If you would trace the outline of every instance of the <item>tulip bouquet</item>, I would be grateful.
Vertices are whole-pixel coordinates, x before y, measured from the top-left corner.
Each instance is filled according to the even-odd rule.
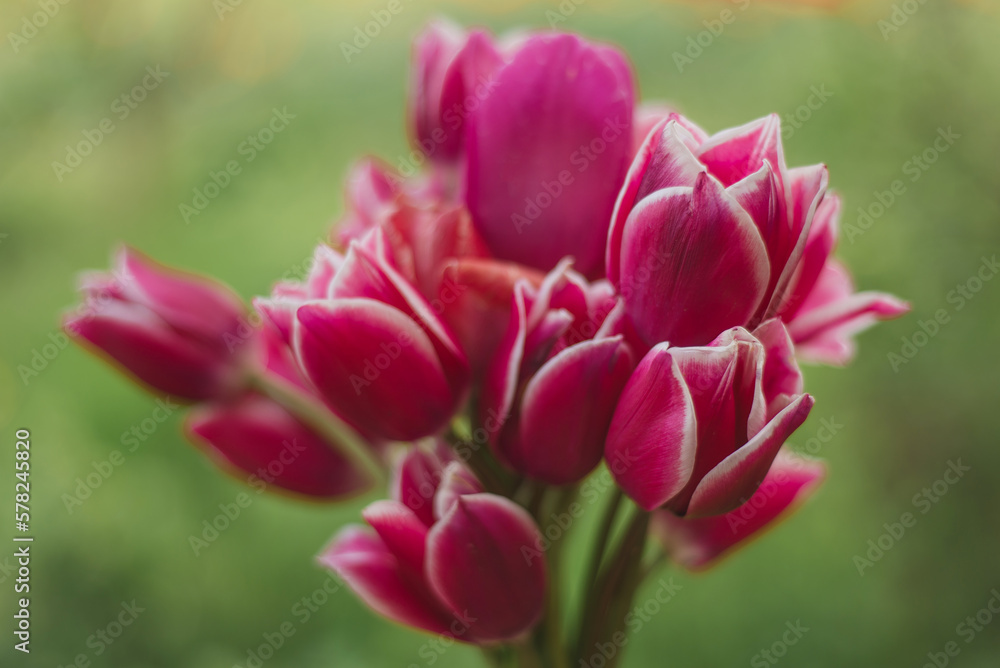
[[[853,355],[853,334],[879,320],[905,313],[907,305],[886,293],[855,292],[847,270],[833,258],[840,204],[824,166],[786,167],[777,115],[712,135],[664,105],[637,106],[631,65],[619,51],[566,33],[517,34],[501,39],[441,22],[430,25],[415,42],[410,115],[414,152],[394,168],[369,158],[354,168],[347,185],[347,210],[300,282],[281,282],[249,308],[222,284],[159,265],[131,248],[119,251],[114,271],[83,277],[84,304],[66,317],[66,331],[152,390],[192,404],[183,430],[215,462],[254,485],[331,502],[387,486],[389,497],[366,506],[363,525],[343,528],[319,556],[372,610],[396,622],[479,646],[495,665],[576,667],[623,633],[634,592],[655,567],[667,559],[686,569],[703,569],[767,526],[817,486],[825,468],[781,447],[811,412],[797,360],[843,364]],[[566,605],[567,553],[546,524],[554,517],[579,517],[594,506],[593,535],[572,610]],[[582,502],[579,489],[593,480],[606,481],[600,501]]]

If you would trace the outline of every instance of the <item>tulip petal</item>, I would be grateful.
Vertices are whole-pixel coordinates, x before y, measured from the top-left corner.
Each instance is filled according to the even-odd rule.
[[[633,361],[627,346],[620,337],[610,339],[585,341],[567,348],[547,362],[528,383],[524,391],[518,436],[518,457],[506,450],[508,458],[520,460],[516,470],[554,485],[566,484],[582,479],[600,463],[609,426],[620,394],[632,371]]]
[[[453,461],[447,465],[444,471],[438,492],[434,499],[434,517],[438,520],[444,517],[450,511],[451,507],[457,500],[461,496],[483,492],[484,490],[478,479],[464,466],[458,462]]]
[[[78,315],[72,315],[65,320],[64,328],[71,336],[86,341],[91,349],[104,358],[117,364],[120,368],[153,391],[165,393],[186,401],[198,401],[223,397],[231,393],[239,384],[239,371],[227,363],[228,354],[223,347],[221,354],[213,345],[207,347],[198,341],[182,337],[151,311],[139,304],[113,300]]]
[[[608,237],[606,259],[607,278],[616,286],[620,284],[623,236],[627,219],[639,200],[652,193],[663,188],[690,186],[704,169],[684,139],[686,131],[674,117],[668,117],[653,127],[640,147],[629,169],[615,205]]]
[[[379,251],[373,249],[388,245],[382,230],[376,230],[362,242],[353,243],[344,264],[337,273],[330,285],[327,297],[331,299],[352,298],[365,298],[386,303],[413,319],[414,326],[419,323],[436,352],[438,359],[453,390],[457,393],[463,392],[469,376],[468,361],[452,335],[423,296],[381,256]]]
[[[470,119],[467,134],[468,161],[464,187],[465,201],[480,232],[495,256],[548,271],[567,254],[576,258],[578,270],[589,276],[600,273],[611,212],[630,157],[634,89],[623,57],[616,52],[589,45],[572,34],[535,35],[522,42],[510,62],[497,73],[494,90]]]
[[[685,515],[692,518],[724,514],[740,506],[752,496],[764,478],[781,446],[787,439],[806,419],[814,403],[813,397],[806,394],[798,397],[776,416],[745,444],[716,466],[703,477],[695,489]]]
[[[534,551],[541,537],[530,515],[509,499],[489,494],[474,494],[459,497],[450,510],[430,531],[427,548],[427,576],[432,588],[454,613],[470,619],[469,637],[481,643],[511,640],[522,636],[538,622],[544,609],[547,579],[545,558],[525,557],[525,548]]]
[[[679,345],[705,345],[719,332],[746,323],[757,309],[768,283],[769,271],[766,249],[751,219],[714,179],[702,173],[693,189],[671,188],[659,191],[641,201],[630,214],[625,231],[622,252],[621,292],[627,295],[628,311],[638,332],[651,346],[664,340]]]
[[[460,398],[454,393],[433,345],[425,332],[404,313],[384,303],[368,299],[339,299],[325,302],[310,302],[300,307],[297,313],[294,346],[301,367],[320,392],[348,421],[358,425],[364,432],[392,440],[409,441],[435,433],[446,425]]]
[[[438,454],[430,449],[418,445],[408,449],[394,465],[390,487],[392,499],[406,505],[426,526],[431,526],[435,521],[433,500],[439,486],[444,465]]]
[[[742,328],[736,328],[719,336],[710,347],[686,348],[674,348],[671,353],[690,392],[697,420],[698,446],[692,478],[685,490],[671,503],[671,507],[681,513],[685,510],[694,491],[704,476],[760,430],[766,422],[766,407],[761,385],[761,378],[764,359],[762,346]]]
[[[764,347],[764,366],[762,376],[762,390],[767,407],[767,419],[778,413],[796,396],[803,392],[804,381],[795,356],[795,347],[785,327],[779,319],[774,318],[761,324],[752,334]]]
[[[256,394],[248,394],[233,402],[200,406],[191,412],[185,424],[185,431],[191,440],[227,467],[241,471],[237,475],[247,481],[253,478],[295,493],[318,498],[337,499],[352,496],[369,488],[370,479],[322,437],[314,432],[279,405],[267,398]]]
[[[788,326],[789,333],[797,346],[806,347],[816,341],[830,338],[843,340],[881,320],[895,318],[909,311],[909,304],[889,294],[874,292],[853,293],[853,284],[847,271],[840,263],[830,259],[824,268],[812,292]],[[832,363],[844,363],[846,359],[840,358]]]
[[[742,126],[723,131],[711,137],[702,144],[699,150],[698,157],[712,175],[721,181],[724,186],[728,187],[759,170],[766,159],[779,174],[786,168],[781,140],[780,117],[775,113]]]
[[[428,528],[409,507],[399,502],[387,500],[379,500],[366,507],[362,513],[363,518],[374,529],[390,552],[394,555],[405,573],[414,578],[422,577],[425,560],[426,544]]]
[[[362,600],[377,613],[393,621],[440,635],[448,635],[451,617],[425,588],[421,582],[412,578],[403,572],[397,559],[378,537],[357,526],[348,526],[343,529],[317,559],[320,563],[337,573]]]
[[[786,321],[792,319],[814,288],[836,244],[839,232],[839,215],[841,207],[840,199],[837,195],[828,193],[822,200],[817,208],[797,270],[786,292],[784,302],[778,307],[778,312]]]
[[[782,451],[778,455],[760,487],[747,503],[724,515],[691,519],[678,517],[668,511],[660,511],[655,514],[652,523],[653,533],[658,537],[669,557],[686,569],[700,571],[715,565],[719,560],[778,523],[782,518],[791,514],[819,485],[825,477],[826,469],[822,462],[798,457]]]
[[[677,365],[664,343],[650,351],[639,364],[623,390],[609,429],[605,453],[608,466],[617,483],[642,509],[652,510],[670,501],[686,486],[694,469],[697,440],[697,424],[691,395]]]
[[[144,305],[174,327],[201,339],[215,347],[224,348],[223,333],[235,334],[239,326],[245,319],[245,311],[239,298],[226,287],[198,276],[164,266],[130,248],[123,248],[118,255],[118,264],[126,278],[123,289],[128,298]]]
[[[514,286],[514,293],[507,331],[488,372],[482,391],[480,406],[481,419],[485,422],[486,416],[491,414],[498,417],[501,422],[505,422],[512,411],[525,349],[525,343],[527,335],[527,308],[524,294],[527,286],[521,282]],[[490,431],[490,443],[495,446],[500,435],[500,430]]]
[[[786,294],[799,267],[810,233],[813,220],[827,190],[829,175],[825,165],[820,164],[811,166],[794,168],[787,171],[786,183],[789,193],[789,201],[785,218],[786,225],[779,228],[779,235],[767,241],[772,264],[772,282],[770,303],[762,306],[760,318],[770,317],[779,312],[787,298]]]

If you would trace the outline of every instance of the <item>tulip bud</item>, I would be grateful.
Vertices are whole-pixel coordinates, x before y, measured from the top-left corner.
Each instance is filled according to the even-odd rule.
[[[68,334],[104,355],[141,383],[182,400],[195,401],[223,398],[237,393],[243,384],[253,330],[246,321],[245,311],[238,297],[221,284],[162,266],[131,249],[125,247],[117,254],[116,269],[111,273],[86,276],[81,287],[86,303],[65,319],[64,327]]]
[[[568,263],[563,263],[550,273],[537,291],[523,282],[515,286],[511,322],[487,378],[481,403],[483,415],[500,414],[503,426],[492,434],[491,444],[500,460],[522,474],[554,484],[565,484],[582,479],[600,462],[607,430],[619,396],[634,366],[632,355],[622,336],[606,336],[600,329],[614,300],[601,286],[589,286],[580,276],[568,270]]]
[[[740,327],[723,333],[708,347],[670,348],[664,343],[653,348],[639,364],[622,393],[609,432],[605,454],[611,472],[623,490],[647,511],[664,506],[677,515],[695,517],[723,514],[737,507],[756,490],[785,439],[804,422],[814,402],[811,396],[799,393],[790,396],[782,390],[799,388],[800,378],[794,361],[770,359],[789,353],[791,345],[782,345],[778,336],[768,328],[761,334],[769,341],[766,345]]]
[[[352,496],[364,491],[370,485],[370,478],[337,450],[337,444],[330,443],[272,400],[257,394],[249,393],[233,401],[199,406],[189,415],[185,427],[188,437],[226,468],[235,469],[253,487],[263,489],[272,486],[307,496],[334,500]]]
[[[379,501],[367,507],[363,514],[375,533],[351,526],[339,533],[318,560],[339,574],[369,607],[393,621],[467,642],[484,644],[514,640],[526,634],[540,619],[544,606],[547,578],[545,560],[526,560],[522,548],[536,545],[542,537],[528,513],[508,499],[482,492],[477,480],[461,465],[434,451],[416,450],[406,455],[396,471],[396,492],[408,501]],[[409,499],[424,498],[418,490],[434,486],[433,517],[417,511]]]
[[[826,471],[823,463],[791,455],[783,450],[779,453],[758,490],[741,506],[723,515],[691,519],[679,517],[667,510],[655,511],[651,526],[653,533],[660,541],[666,553],[673,561],[690,570],[700,571],[715,565],[719,560],[775,524],[811,495],[824,479]]]
[[[564,256],[573,255],[577,269],[591,278],[603,275],[602,260],[610,216],[632,152],[633,81],[626,59],[612,48],[590,44],[571,34],[538,34],[517,42],[467,121],[467,159],[464,167],[465,201],[482,236],[495,256],[549,272]]]
[[[434,162],[445,163],[458,159],[464,147],[466,120],[470,112],[478,106],[476,92],[501,64],[501,57],[487,34],[479,31],[468,34],[458,26],[446,21],[437,21],[430,24],[414,43],[410,109],[414,143]]]
[[[450,332],[423,297],[377,252],[355,241],[328,288],[326,299],[309,301],[297,306],[292,342],[301,369],[332,408],[365,433],[382,439],[408,441],[433,434],[446,426],[465,395],[470,374],[467,359]],[[383,246],[381,230],[374,231],[370,239],[373,248]]]

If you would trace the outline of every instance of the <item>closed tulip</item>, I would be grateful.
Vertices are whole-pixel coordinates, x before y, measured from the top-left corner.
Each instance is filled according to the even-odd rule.
[[[804,270],[806,247],[818,211],[828,217],[830,205],[824,205],[828,176],[825,165],[788,168],[784,160],[779,119],[775,115],[711,136],[678,114],[669,114],[650,132],[634,160],[617,203],[609,235],[606,258],[608,277],[625,296],[626,310],[638,333],[649,347],[665,341],[682,346],[705,345],[724,330],[738,325],[753,328],[769,317],[788,315],[787,304]],[[867,316],[886,317],[899,312],[894,306],[868,303]]]
[[[544,609],[547,578],[545,560],[526,560],[522,553],[523,547],[536,545],[542,536],[527,511],[506,498],[484,493],[475,478],[457,462],[446,463],[416,449],[406,457],[422,459],[401,464],[411,472],[396,477],[398,487],[392,500],[377,501],[362,513],[374,532],[353,525],[341,531],[318,560],[339,574],[367,605],[380,614],[402,624],[471,643],[489,644],[521,638],[537,624]]]
[[[623,391],[609,430],[605,455],[610,469],[621,488],[646,511],[664,507],[680,516],[699,517],[723,514],[741,505],[759,486],[783,443],[805,420],[814,402],[811,396],[802,393],[802,379],[791,353],[792,345],[779,321],[771,319],[752,335],[741,327],[725,332],[708,346],[671,348],[666,344],[657,345],[642,359]]]
[[[85,303],[64,320],[64,329],[74,338],[114,362],[134,378],[150,388],[184,401],[198,401],[232,396],[243,388],[250,351],[245,309],[238,297],[222,284],[160,265],[130,248],[124,248],[117,254],[114,272],[87,274],[81,282]]]
[[[612,335],[602,327],[614,302],[607,284],[590,285],[564,263],[551,272],[537,290],[522,282],[515,287],[511,319],[504,342],[500,346],[486,380],[481,403],[483,415],[501,415],[501,428],[491,434],[491,443],[500,460],[522,474],[557,485],[581,480],[600,462],[608,427],[621,391],[634,366],[633,354],[621,335]]]
[[[362,432],[386,440],[411,440],[434,434],[445,427],[465,397],[469,376],[468,360],[451,333],[425,299],[387,260],[383,250],[372,250],[355,241],[340,267],[335,267],[324,298],[309,298],[302,303],[283,301],[273,310],[281,317],[294,307],[295,319],[292,325],[292,344],[303,373],[334,410]],[[374,230],[371,241],[374,248],[385,249],[380,230]]]

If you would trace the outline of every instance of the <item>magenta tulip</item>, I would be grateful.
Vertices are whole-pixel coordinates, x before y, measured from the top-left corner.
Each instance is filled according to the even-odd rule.
[[[219,283],[160,265],[132,249],[124,248],[117,255],[115,269],[110,273],[85,275],[81,288],[86,303],[64,319],[64,329],[74,338],[113,361],[134,378],[153,390],[166,393],[184,402],[231,397],[243,387],[251,346],[246,345],[250,331],[242,303],[236,295]]]
[[[725,329],[735,326],[755,327],[765,319],[779,315],[788,322],[788,304],[798,283],[801,292],[816,279],[809,255],[827,257],[816,249],[807,252],[807,240],[826,243],[813,229],[837,207],[825,199],[828,176],[824,165],[790,168],[785,165],[778,117],[773,115],[711,137],[679,114],[669,114],[651,131],[633,162],[616,207],[607,246],[607,276],[625,296],[628,316],[648,346],[667,341],[675,345],[704,345]],[[879,295],[863,295],[836,313],[845,317],[886,317],[898,313],[899,301]],[[816,334],[812,331],[792,334],[797,343]]]
[[[742,328],[729,329],[707,347],[670,348],[667,344],[656,345],[642,360],[625,387],[610,427],[605,455],[613,475],[624,491],[647,511],[664,507],[680,516],[697,517],[723,514],[739,506],[758,488],[783,442],[806,420],[814,400],[802,391],[802,377],[791,355],[792,345],[779,320],[769,320],[752,335]]]
[[[339,500],[365,491],[371,484],[370,477],[350,462],[337,448],[272,400],[258,394],[250,393],[235,400],[199,406],[189,415],[185,427],[188,437],[225,468],[232,470],[254,488],[266,490],[270,485],[302,495],[331,500]]]
[[[520,473],[553,484],[565,484],[582,479],[600,463],[606,434],[620,393],[634,366],[633,356],[621,335],[608,336],[601,328],[614,301],[606,284],[590,285],[564,263],[551,272],[538,290],[523,282],[515,286],[510,325],[488,375],[481,403],[482,416],[498,416],[502,427],[491,434],[491,443],[499,459]]]
[[[489,35],[481,31],[469,33],[448,21],[437,21],[431,23],[416,40],[414,46],[414,63],[411,86],[410,114],[414,143],[434,162],[445,163],[458,159],[464,149],[466,121],[471,111],[478,107],[477,100],[489,94],[492,74],[502,65],[502,58]]]
[[[277,320],[294,307],[295,320],[292,324],[292,342],[301,370],[331,407],[362,432],[387,440],[411,440],[434,434],[446,426],[466,395],[469,373],[468,361],[451,333],[424,298],[386,259],[387,247],[380,230],[373,231],[370,249],[355,241],[341,266],[335,268],[324,298],[312,298],[311,293],[306,301],[282,300],[263,307],[277,315]]]
[[[475,107],[466,121],[465,199],[477,228],[496,257],[549,271],[566,255],[573,256],[578,271],[592,278],[603,275],[602,259],[609,220],[632,153],[633,84],[629,66],[622,54],[608,47],[590,44],[572,34],[538,34],[519,40],[505,52],[505,63],[495,72],[491,89],[475,100]]]
[[[653,533],[660,541],[671,560],[690,570],[700,571],[715,565],[722,558],[768,529],[790,513],[817,489],[825,477],[826,470],[822,462],[801,458],[783,451],[779,453],[760,487],[744,504],[726,514],[700,518],[682,518],[667,510],[656,511],[651,525]]]
[[[544,608],[547,579],[545,559],[524,559],[522,548],[536,545],[542,536],[528,513],[509,499],[482,492],[477,480],[456,461],[446,465],[436,456],[415,450],[406,458],[423,458],[418,462],[404,462],[401,466],[418,470],[418,475],[397,475],[396,500],[377,501],[362,513],[375,533],[353,526],[342,530],[318,560],[339,574],[366,604],[380,614],[396,622],[471,643],[488,644],[522,638],[539,620]]]

